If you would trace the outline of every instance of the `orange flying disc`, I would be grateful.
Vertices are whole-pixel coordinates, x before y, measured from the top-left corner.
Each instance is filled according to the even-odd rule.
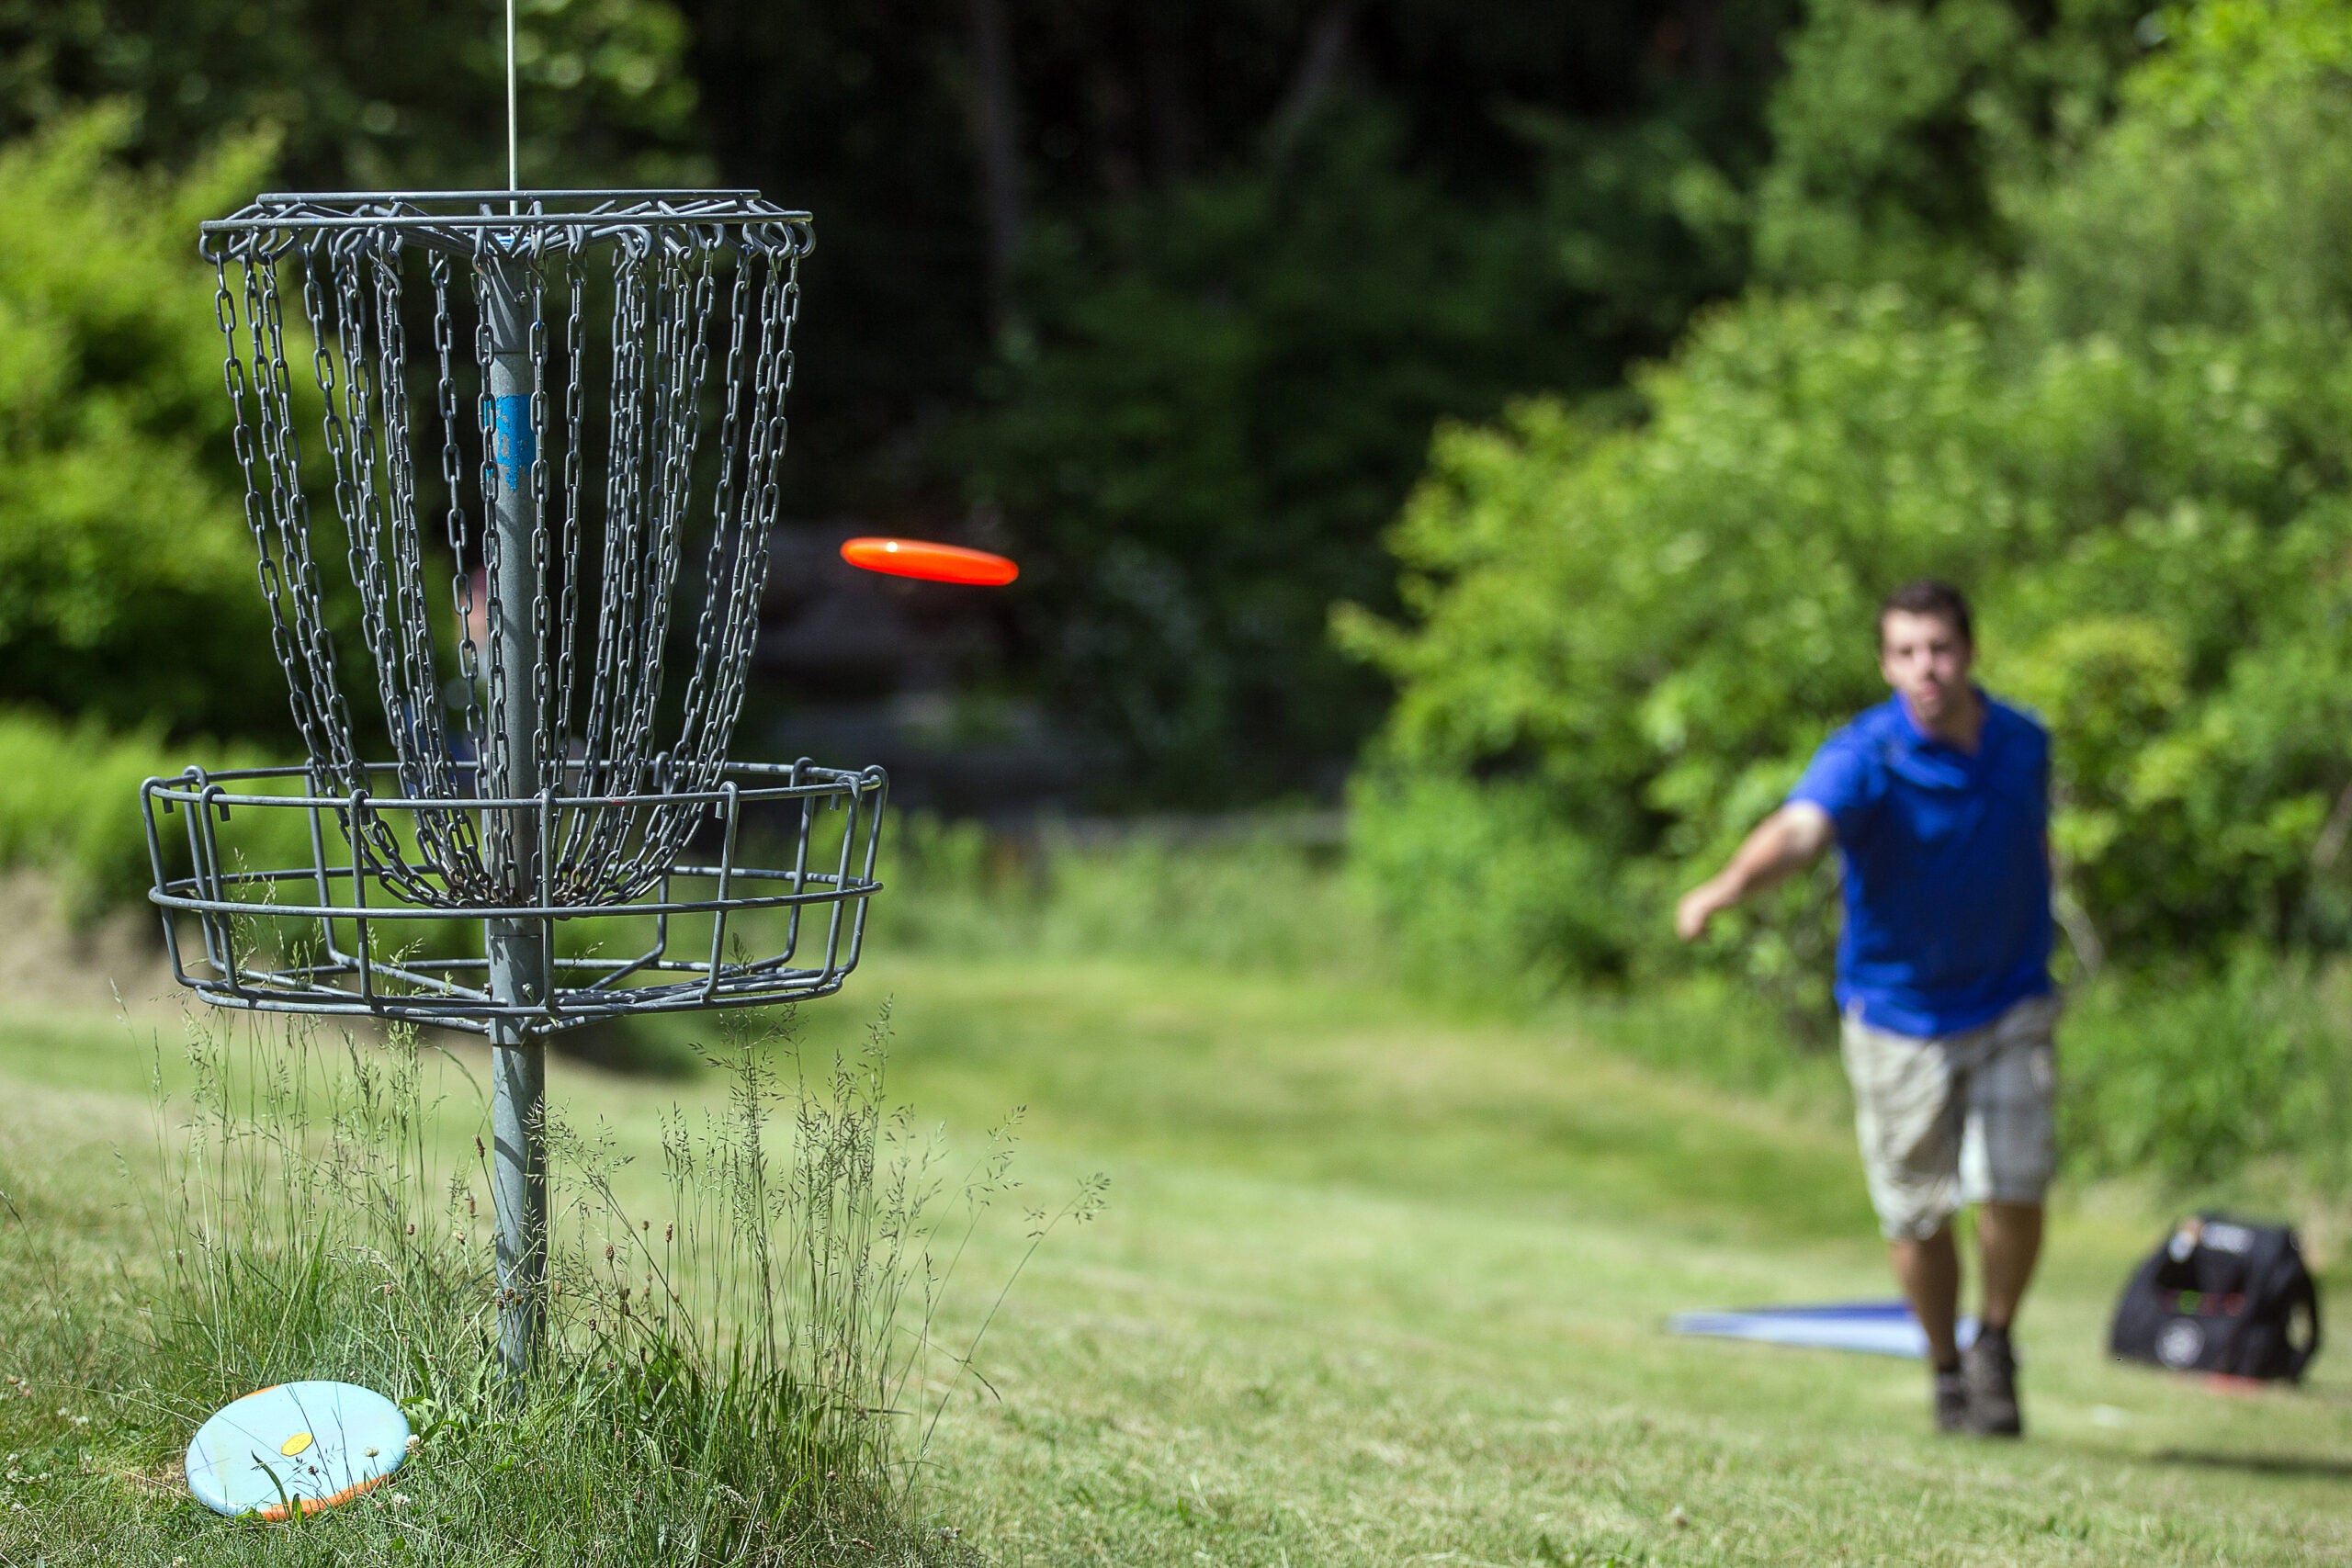
[[[871,571],[922,580],[970,585],[999,586],[1013,581],[1020,572],[1017,564],[1009,558],[976,549],[919,540],[869,536],[850,539],[841,547],[841,556],[848,563]]]

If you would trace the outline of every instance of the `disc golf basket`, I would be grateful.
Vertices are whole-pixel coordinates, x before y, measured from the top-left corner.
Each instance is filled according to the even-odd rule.
[[[274,644],[308,758],[300,765],[150,779],[141,791],[155,886],[175,977],[211,1003],[247,1010],[373,1015],[485,1033],[492,1043],[503,1352],[519,1371],[536,1341],[544,1246],[543,1039],[598,1019],[815,998],[837,990],[858,959],[885,794],[884,773],[733,759],[776,513],[799,264],[810,246],[809,220],[745,190],[270,195],[201,231],[215,269],[234,444]]]

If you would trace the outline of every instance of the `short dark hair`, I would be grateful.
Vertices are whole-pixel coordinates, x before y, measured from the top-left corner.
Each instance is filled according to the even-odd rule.
[[[1882,642],[1884,635],[1884,622],[1890,614],[1899,612],[1918,615],[1935,615],[1949,621],[1962,641],[1973,647],[1972,614],[1966,597],[1957,587],[1940,579],[1922,578],[1905,584],[1889,594],[1883,602],[1878,612],[1877,624]]]

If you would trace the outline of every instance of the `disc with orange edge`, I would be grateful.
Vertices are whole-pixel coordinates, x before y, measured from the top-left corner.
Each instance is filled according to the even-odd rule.
[[[196,1499],[217,1513],[283,1521],[296,1510],[311,1513],[358,1496],[390,1477],[405,1457],[410,1427],[400,1409],[382,1394],[349,1383],[314,1381],[274,1385],[235,1400],[207,1420],[189,1445],[185,1462],[186,1480]]]
[[[980,586],[999,586],[1014,581],[1020,570],[1015,562],[1004,557],[966,547],[904,538],[869,536],[850,539],[841,547],[841,557],[850,564],[875,572],[935,581]]]

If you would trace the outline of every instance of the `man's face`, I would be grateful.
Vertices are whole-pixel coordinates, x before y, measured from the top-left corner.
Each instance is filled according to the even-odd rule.
[[[1946,715],[1967,689],[1973,649],[1945,615],[1895,610],[1885,614],[1881,625],[1882,671],[1889,685],[1904,697],[1915,716],[1930,726]]]

